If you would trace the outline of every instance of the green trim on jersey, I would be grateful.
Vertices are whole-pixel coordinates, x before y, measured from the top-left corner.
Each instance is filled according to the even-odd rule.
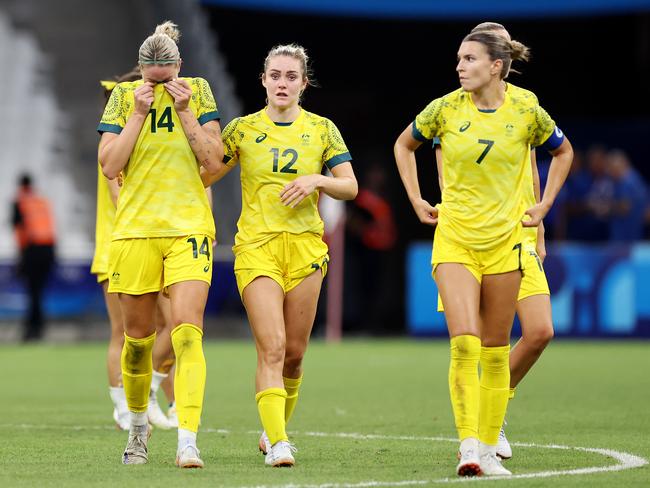
[[[333,157],[323,163],[330,169],[330,170],[336,166],[345,162],[351,161],[351,156],[349,152],[347,152]]]
[[[213,112],[208,112],[203,114],[197,119],[200,125],[203,125],[210,121],[216,120],[220,120],[220,115],[218,111],[211,111]]]
[[[101,135],[105,132],[109,132],[114,133],[119,135],[123,129],[120,125],[112,124],[100,123],[97,128],[97,130]]]
[[[412,124],[412,134],[413,138],[421,142],[426,142],[428,139],[418,130],[416,126],[415,120]]]

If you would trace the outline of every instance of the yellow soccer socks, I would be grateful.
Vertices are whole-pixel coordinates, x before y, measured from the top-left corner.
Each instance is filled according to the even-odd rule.
[[[282,388],[268,388],[257,393],[255,397],[261,421],[264,429],[269,439],[271,446],[277,442],[283,440],[287,441],[285,414],[286,408],[287,392]]]
[[[480,389],[479,439],[482,443],[493,446],[497,445],[499,433],[503,423],[510,393],[509,385],[510,381],[509,356],[510,345],[495,347],[482,347],[480,355],[481,372]]]
[[[296,406],[298,399],[300,386],[301,386],[303,376],[302,375],[298,378],[291,378],[283,377],[283,381],[286,393],[287,393],[284,416],[285,420],[285,424],[287,424],[292,416]]]
[[[479,422],[479,398],[480,392],[478,366],[481,355],[481,342],[478,337],[470,335],[462,335],[451,338],[451,356],[449,372],[449,385],[452,407],[460,441],[470,437],[478,438]]]
[[[184,323],[175,328],[171,334],[172,343],[176,358],[176,367],[174,379],[174,390],[179,428],[196,433],[198,430],[203,403],[206,378],[206,364],[202,346],[203,331],[195,325]]]
[[[152,364],[152,351],[156,335],[154,331],[153,335],[140,339],[130,337],[125,334],[125,342],[122,350],[121,361],[122,379],[128,407],[131,412],[140,413],[145,413],[147,409],[148,401],[153,369]]]

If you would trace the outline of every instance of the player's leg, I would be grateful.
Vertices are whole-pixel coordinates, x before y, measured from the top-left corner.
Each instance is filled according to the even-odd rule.
[[[210,284],[203,281],[194,280],[179,282],[169,286],[172,320],[174,328],[171,334],[171,339],[176,359],[174,389],[178,419],[178,436],[177,465],[184,468],[203,467],[203,462],[200,458],[196,440],[203,405],[206,377],[206,365],[203,349],[203,318]]]
[[[464,264],[445,262],[437,265],[435,269],[435,279],[440,292],[450,336],[449,388],[453,412],[460,442],[460,461],[457,467],[457,474],[464,476],[481,475],[478,450],[479,408],[479,396],[480,392],[478,367],[481,349],[479,313],[480,283]]]
[[[540,294],[527,297],[517,303],[517,313],[522,327],[522,337],[513,348],[510,360],[511,377],[510,382],[510,388],[514,389],[537,361],[546,347],[550,342],[554,335],[552,319],[550,295],[546,294]]]
[[[553,329],[549,288],[543,268],[536,252],[534,244],[525,245],[522,255],[526,271],[520,286],[517,307],[517,312],[522,330],[522,337],[512,349],[510,357],[510,400],[514,397],[516,387],[539,358],[545,348],[553,337]],[[497,447],[497,455],[503,459],[509,459],[512,455],[512,450],[502,426]]]
[[[267,276],[259,276],[243,288],[242,297],[254,337],[257,353],[256,388],[256,400],[261,421],[271,447],[266,456],[265,463],[275,466],[293,466],[293,459],[286,457],[276,459],[270,455],[274,445],[287,442],[285,414],[287,392],[284,387],[283,375],[286,341],[283,303],[285,298],[283,288],[277,281]]]
[[[108,287],[108,279],[101,282],[111,330],[107,354],[107,369],[109,385],[109,393],[114,405],[113,417],[119,429],[126,430],[129,428],[130,420],[130,416],[122,383],[121,370],[121,356],[124,343],[124,329],[119,301],[117,294],[113,293],[107,293]]]
[[[163,290],[167,290],[171,304],[171,321],[172,325],[171,340],[176,359],[174,383],[174,390],[178,420],[178,447],[176,455],[176,465],[182,468],[201,468],[204,464],[200,457],[196,441],[203,406],[206,378],[206,364],[203,349],[203,320],[212,274],[211,238],[205,235],[193,235],[176,238],[169,238],[164,247],[164,285]]]
[[[168,429],[172,427],[171,423],[161,409],[158,401],[157,394],[158,390],[162,383],[166,381],[169,386],[173,389],[173,383],[168,375],[169,370],[173,364],[173,358],[170,365],[169,357],[173,357],[173,349],[171,341],[171,334],[172,324],[170,299],[160,292],[155,315],[156,339],[153,351],[153,373],[148,406],[148,410],[149,422],[155,426],[164,429]]]
[[[152,374],[152,352],[155,339],[155,330],[153,319],[158,293],[161,287],[162,269],[162,258],[159,247],[160,239],[120,239],[111,243],[109,254],[109,293],[117,293],[123,320],[125,340],[121,358],[122,379],[128,406],[131,413],[131,420],[127,445],[123,455],[123,464],[142,464],[148,461],[147,443],[149,434],[147,406]]]
[[[496,448],[500,431],[507,407],[509,392],[510,373],[509,369],[510,333],[515,312],[516,301],[521,281],[521,272],[517,270],[504,273],[484,275],[481,290],[481,361],[479,435],[481,455],[481,469],[485,475],[509,475],[509,471],[502,467],[496,455]]]
[[[323,272],[318,269],[302,280],[286,294],[284,302],[284,317],[286,336],[286,344],[284,362],[282,370],[282,379],[286,395],[284,417],[286,426],[292,416],[297,403],[303,374],[302,363],[308,344],[316,313],[317,305],[323,278]],[[291,445],[283,444],[275,449],[273,456],[277,458],[284,457],[290,461],[293,459]],[[260,450],[266,454],[269,450],[272,444],[265,431],[260,441]]]
[[[152,373],[152,351],[155,338],[155,328],[153,324],[153,315],[156,303],[157,292],[137,295],[118,294],[123,317],[125,341],[121,357],[122,377],[127,402],[131,417],[128,442],[123,457],[123,464],[145,464],[148,460],[147,442],[149,434],[147,409]]]

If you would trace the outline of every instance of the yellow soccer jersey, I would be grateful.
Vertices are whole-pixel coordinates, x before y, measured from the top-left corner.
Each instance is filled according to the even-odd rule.
[[[96,229],[95,234],[95,249],[94,256],[91,268],[91,273],[96,274],[104,274],[108,272],[108,256],[116,210],[111,197],[110,191],[106,177],[102,173],[101,166],[98,165],[97,194]]]
[[[112,238],[117,239],[149,237],[167,237],[197,234],[205,234],[214,239],[215,233],[214,219],[200,178],[199,165],[186,137],[173,105],[173,99],[161,83],[154,86],[154,99],[150,112],[143,125],[129,161],[123,170],[124,180],[121,190]],[[120,133],[134,109],[134,91],[143,81],[119,83],[113,91],[97,131]],[[201,125],[220,118],[208,83],[203,78],[183,78],[191,86],[192,94],[189,106]]]
[[[226,161],[229,166],[241,163],[242,211],[238,224],[238,232],[235,239],[235,252],[259,246],[281,232],[299,234],[307,232],[323,235],[323,224],[318,211],[318,191],[310,195],[295,208],[284,206],[280,199],[280,193],[285,185],[301,175],[320,174],[325,164],[330,169],[339,164],[351,160],[350,154],[337,128],[330,120],[303,110],[293,123],[273,123],[264,110],[233,120],[224,130],[222,136]]]
[[[526,167],[524,172],[523,191],[523,212],[537,203],[534,191],[533,177],[532,172],[532,163]],[[509,84],[507,84],[507,91],[510,91],[513,96],[520,97],[530,97],[536,103],[538,103],[538,99],[534,93],[528,90]],[[522,234],[523,241],[531,242],[535,247],[537,242],[537,237],[538,227],[524,227]],[[531,148],[531,152],[535,149]]]
[[[538,103],[534,94],[508,84],[503,105],[496,110],[482,111],[475,106],[469,93],[460,89],[433,101],[417,116],[413,124],[413,137],[423,140],[439,137],[442,149],[444,189],[440,206],[439,229],[447,238],[474,250],[490,250],[505,241],[524,216],[524,185],[532,190],[532,179],[525,183],[525,173],[530,171],[530,146],[537,146],[548,140],[556,124]]]

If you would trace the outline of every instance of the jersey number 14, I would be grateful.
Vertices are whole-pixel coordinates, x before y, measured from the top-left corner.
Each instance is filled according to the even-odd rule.
[[[156,133],[158,129],[162,129],[167,128],[167,132],[172,132],[175,125],[172,120],[172,114],[171,107],[167,106],[164,110],[159,118],[157,118],[157,110],[152,108],[149,112],[151,116],[151,133]]]

